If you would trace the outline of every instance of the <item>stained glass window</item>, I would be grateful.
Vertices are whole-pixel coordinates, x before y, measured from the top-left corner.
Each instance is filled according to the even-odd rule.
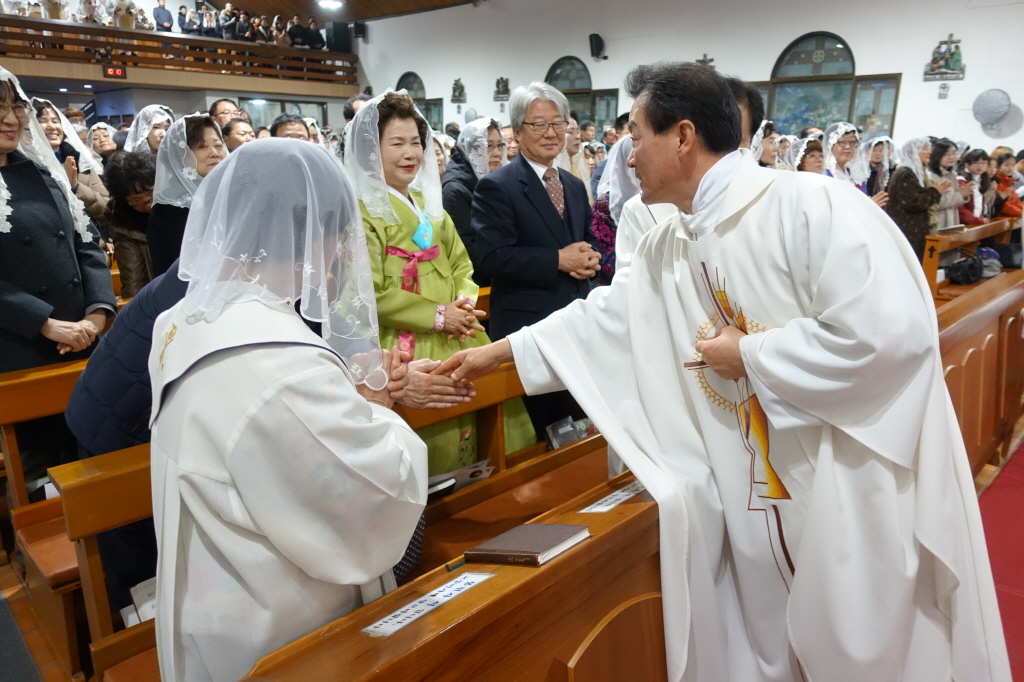
[[[584,63],[576,57],[567,56],[556,61],[549,71],[545,80],[550,84],[561,91],[572,90],[590,90],[592,86],[589,71]]]
[[[397,85],[396,90],[406,89],[410,97],[415,100],[422,100],[426,98],[425,87],[421,78],[414,72],[407,72],[400,77]]]
[[[840,37],[826,33],[807,34],[791,44],[776,63],[772,79],[804,77],[810,76],[854,74],[854,61],[852,52]]]

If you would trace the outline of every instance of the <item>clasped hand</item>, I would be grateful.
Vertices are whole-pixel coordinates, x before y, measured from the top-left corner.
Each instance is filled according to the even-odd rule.
[[[593,249],[588,242],[577,242],[558,250],[558,269],[579,280],[588,279],[595,276],[600,265],[601,254]]]
[[[85,316],[81,321],[73,322],[48,318],[40,330],[41,334],[46,338],[57,343],[57,349],[61,355],[71,352],[80,352],[91,345],[102,329],[106,320],[106,314],[100,310]]]
[[[467,297],[459,295],[454,302],[445,305],[445,322],[443,331],[449,332],[447,337],[450,341],[458,335],[460,343],[464,343],[467,337],[476,337],[476,331],[484,331],[478,320],[486,315],[485,311],[477,311]]]
[[[430,373],[440,362],[428,359],[422,359],[411,363],[411,355],[395,347],[390,350],[382,350],[382,364],[389,372],[389,383],[383,390],[375,391],[363,384],[357,386],[357,392],[368,401],[390,408],[396,403],[412,409],[445,409],[470,400],[476,394],[473,385],[467,381],[458,381],[446,376],[435,375]]]
[[[732,326],[727,326],[716,333],[715,337],[697,342],[695,348],[702,356],[703,361],[720,377],[727,380],[735,380],[748,376],[742,358],[739,345],[740,341],[747,334]]]

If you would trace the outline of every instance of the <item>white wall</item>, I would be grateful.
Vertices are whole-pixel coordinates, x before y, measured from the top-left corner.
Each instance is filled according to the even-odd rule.
[[[625,74],[637,64],[663,60],[695,60],[707,52],[720,72],[753,81],[769,80],[776,59],[789,43],[809,31],[828,31],[843,37],[855,55],[857,75],[903,73],[893,134],[897,142],[920,135],[946,136],[988,149],[1002,143],[1017,149],[1024,147],[1024,129],[998,141],[985,134],[970,112],[976,95],[989,88],[1005,89],[1017,105],[1024,106],[1024,42],[1014,38],[1014,28],[1024,26],[1024,0],[864,0],[855,4],[833,0],[718,0],[714,2],[691,0],[484,0],[478,8],[470,5],[369,22],[367,42],[357,41],[361,82],[371,84],[377,94],[395,85],[403,72],[413,70],[424,80],[428,98],[445,98],[444,121],[464,121],[450,100],[452,82],[461,77],[467,93],[467,106],[506,122],[508,117],[492,99],[497,77],[509,78],[511,87],[544,78],[550,66],[561,56],[574,55],[588,64],[595,89],[620,88]],[[966,67],[966,80],[950,82],[949,99],[938,100],[939,82],[922,82],[922,71],[938,41],[952,32],[960,39]],[[603,36],[609,60],[596,62],[589,55],[589,33]],[[629,102],[620,90],[619,113],[627,111]],[[1002,6],[979,7],[997,2]]]

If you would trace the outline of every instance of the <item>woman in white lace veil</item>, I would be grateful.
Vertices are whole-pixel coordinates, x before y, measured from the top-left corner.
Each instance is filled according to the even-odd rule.
[[[469,162],[478,180],[498,168],[508,163],[504,141],[502,137],[500,124],[492,118],[481,118],[468,123],[461,131],[458,139],[457,146]]]
[[[473,281],[473,264],[453,222],[444,210],[440,180],[429,125],[405,91],[390,91],[364,103],[348,127],[345,145],[345,163],[355,183],[362,212],[377,301],[382,343],[412,354],[415,361],[442,361],[462,349],[490,343],[476,319],[483,314],[474,309],[480,287]],[[447,472],[476,462],[475,418],[471,413],[417,431],[429,446],[431,475]],[[506,428],[506,440],[511,452],[535,442],[529,420],[520,400],[517,406],[505,406],[517,428]]]
[[[806,138],[799,140],[791,145],[786,156],[786,164],[796,171],[824,173],[824,162],[822,146],[822,133],[815,133]]]
[[[865,184],[865,193],[871,196],[887,189],[890,176],[896,165],[894,158],[894,142],[890,137],[882,135],[872,138],[861,145],[861,155],[867,161],[869,174]]]
[[[220,128],[210,116],[200,113],[194,113],[175,121],[168,130],[157,154],[153,201],[146,232],[154,277],[168,270],[178,257],[192,200],[202,181],[227,155]]]
[[[124,147],[124,151],[137,152],[149,151],[155,154],[166,131],[174,119],[174,113],[170,108],[163,105],[155,104],[144,107],[137,115],[129,128]]]
[[[798,137],[794,135],[781,135],[778,139],[778,160],[775,167],[780,170],[795,170],[795,168],[789,165],[788,160],[789,149],[800,141]]]
[[[104,165],[107,158],[117,151],[114,135],[117,132],[115,128],[109,124],[104,122],[99,122],[90,127],[86,137],[85,143],[95,158],[99,160],[100,166]]]
[[[823,150],[825,161],[826,174],[854,185],[861,189],[867,177],[867,164],[860,152],[861,137],[855,126],[847,121],[831,124],[824,132],[823,139]]]
[[[627,134],[622,137],[616,142],[608,153],[603,174],[598,185],[598,197],[608,195],[609,214],[613,221],[618,224],[624,204],[641,190],[634,168],[628,166],[628,159],[633,149],[633,141],[631,136]]]
[[[556,158],[554,162],[555,167],[566,170],[582,181],[585,187],[589,203],[593,202],[591,183],[591,175],[585,154],[582,147],[582,140],[579,125],[575,119],[571,117],[565,135],[565,146]]]
[[[0,82],[8,82],[28,109],[28,120],[17,149],[38,166],[45,168],[64,194],[71,212],[75,228],[84,242],[93,242],[93,232],[89,229],[90,221],[83,203],[73,191],[67,174],[55,156],[39,122],[34,114],[30,100],[22,89],[16,76],[0,66]],[[7,218],[11,213],[10,203],[11,195],[4,181],[0,177],[0,232],[8,232],[11,228]]]
[[[322,338],[344,359],[357,384],[365,382],[376,391],[388,382],[382,367],[373,284],[358,207],[349,179],[331,156],[301,141],[267,139],[244,144],[204,181],[193,198],[182,245],[179,278],[190,283],[182,307],[192,321],[216,319],[227,304],[255,300],[271,305],[301,301],[299,312],[304,319],[322,324]]]

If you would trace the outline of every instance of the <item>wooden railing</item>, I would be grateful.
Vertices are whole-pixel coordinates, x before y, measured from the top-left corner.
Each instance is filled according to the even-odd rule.
[[[169,69],[242,76],[255,76],[356,85],[356,55],[292,48],[248,42],[196,37],[173,33],[114,28],[82,23],[36,19],[0,14],[0,54],[10,57],[159,69]]]

